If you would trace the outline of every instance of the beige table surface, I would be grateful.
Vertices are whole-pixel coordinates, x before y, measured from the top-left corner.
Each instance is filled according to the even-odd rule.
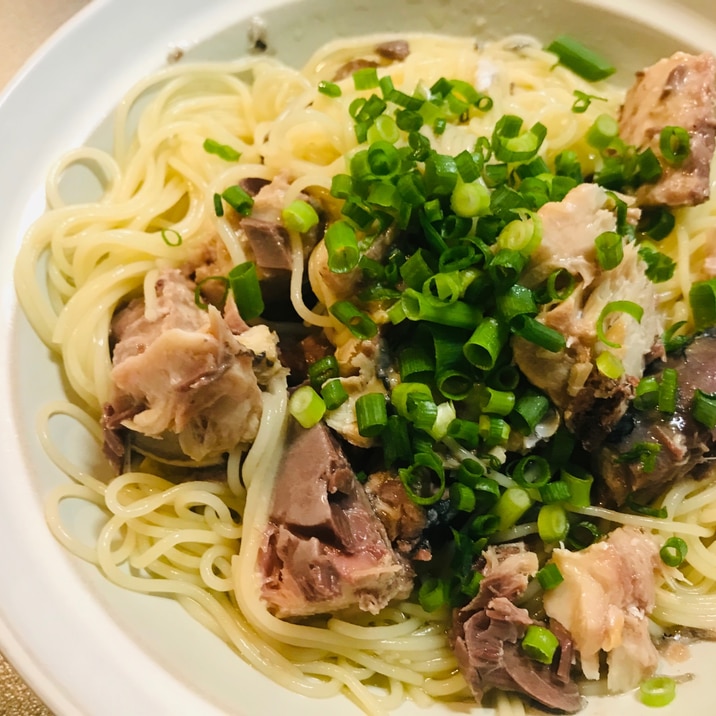
[[[86,4],[90,0],[0,0],[0,90],[2,90],[31,54],[66,20]],[[0,653],[0,716],[51,716],[51,712],[42,703]]]

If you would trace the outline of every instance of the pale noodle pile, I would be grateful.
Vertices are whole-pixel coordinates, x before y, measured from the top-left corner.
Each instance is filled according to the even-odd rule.
[[[287,203],[307,187],[330,187],[332,175],[346,170],[346,157],[357,144],[348,107],[358,94],[350,77],[341,81],[342,97],[330,99],[317,91],[318,80],[331,78],[348,59],[370,56],[376,43],[393,38],[373,36],[332,43],[318,52],[301,72],[266,58],[168,67],[136,86],[117,108],[113,154],[85,147],[67,154],[46,181],[49,210],[29,231],[18,259],[15,276],[19,299],[36,332],[61,358],[68,381],[81,403],[50,404],[39,418],[38,428],[46,453],[72,479],[47,498],[47,521],[57,537],[70,551],[96,564],[108,578],[127,589],[174,596],[189,612],[236,649],[249,663],[287,688],[320,698],[344,691],[368,713],[381,713],[398,707],[408,696],[421,704],[469,697],[446,637],[447,613],[428,614],[412,603],[393,605],[377,617],[315,619],[309,624],[296,625],[271,617],[260,600],[255,566],[284,432],[287,397],[285,383],[277,378],[265,396],[259,436],[247,454],[231,454],[225,483],[172,482],[148,472],[124,474],[107,483],[81,472],[50,437],[48,424],[53,414],[66,414],[79,421],[101,445],[98,417],[110,391],[109,326],[114,310],[142,290],[150,297],[159,268],[181,265],[204,242],[218,234],[236,264],[246,260],[232,227],[214,213],[213,196],[243,178],[286,176],[290,182]],[[617,110],[620,93],[605,85],[591,86],[561,67],[530,38],[511,38],[476,50],[471,39],[408,35],[411,51],[406,61],[379,69],[392,77],[395,87],[409,93],[442,77],[466,80],[493,97],[494,110],[431,139],[434,149],[452,155],[473,146],[477,135],[490,136],[495,119],[506,113],[522,116],[528,126],[539,120],[549,129],[543,150],[548,161],[565,148],[576,150],[585,171],[593,167],[593,154],[582,138],[597,114]],[[716,629],[716,552],[708,547],[716,520],[716,480],[680,483],[663,499],[673,519],[667,522],[587,508],[581,511],[683,537],[689,545],[687,583],[660,589],[657,620]],[[664,303],[675,318],[686,316],[685,296],[711,243],[714,201],[680,213],[677,231],[664,243],[680,263],[675,279],[665,285]],[[95,544],[87,546],[68,533],[60,517],[59,503],[72,497],[105,507],[108,516]],[[106,180],[104,196],[95,203],[65,205],[59,185],[66,168],[79,163],[91,163]],[[304,269],[300,241],[294,236],[293,300],[299,315],[311,323],[334,328],[333,319],[302,305],[299,290]],[[207,137],[242,152],[239,163],[230,163],[206,152],[201,145]],[[600,96],[583,115],[571,112],[575,89]],[[495,702],[502,713],[525,713],[520,698],[498,695]],[[168,245],[160,230],[170,229],[182,237],[181,246]],[[133,119],[139,99],[144,107],[135,128]]]

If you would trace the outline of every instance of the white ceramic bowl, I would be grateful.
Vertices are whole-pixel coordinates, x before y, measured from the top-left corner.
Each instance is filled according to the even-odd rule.
[[[232,651],[168,600],[125,592],[108,583],[92,568],[66,554],[45,528],[41,507],[42,495],[65,478],[44,456],[35,434],[34,417],[40,405],[63,394],[61,373],[17,309],[11,274],[14,255],[26,227],[43,210],[43,178],[50,163],[65,150],[88,140],[105,143],[107,118],[114,104],[135,81],[164,63],[173,48],[182,47],[190,58],[225,59],[245,52],[249,19],[259,14],[267,24],[269,47],[287,62],[300,63],[319,45],[337,36],[382,30],[427,30],[491,38],[514,32],[533,34],[547,41],[563,31],[582,38],[617,62],[625,84],[633,71],[672,51],[716,48],[716,11],[709,0],[674,3],[646,0],[587,2],[560,0],[198,0],[96,0],[61,31],[30,62],[0,101],[0,195],[3,209],[0,224],[0,308],[1,474],[0,481],[0,644],[12,661],[58,716],[194,715],[291,713],[297,716],[359,713],[347,699],[314,702],[287,692],[247,667]],[[716,698],[716,644],[702,644],[693,649],[694,659],[680,668],[697,676],[679,689],[678,700],[658,714],[712,714]],[[585,715],[647,713],[632,693],[616,699],[592,699]],[[88,442],[72,431],[62,438],[70,455],[84,456]],[[69,504],[68,519],[91,526],[92,515]],[[434,708],[430,713],[463,713],[467,706]],[[399,713],[425,713],[408,704]]]

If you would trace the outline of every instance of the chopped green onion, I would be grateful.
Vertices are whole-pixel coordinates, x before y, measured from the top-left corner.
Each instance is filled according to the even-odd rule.
[[[621,300],[608,302],[601,311],[597,320],[597,339],[607,346],[614,348],[620,348],[621,344],[613,342],[607,339],[606,333],[607,329],[605,325],[607,317],[614,313],[626,313],[639,323],[641,322],[644,311],[642,307],[632,301]]]
[[[323,357],[317,360],[308,367],[307,374],[311,385],[317,390],[328,380],[338,377],[339,373],[339,367],[338,362],[334,355],[330,354]]]
[[[470,513],[474,510],[476,502],[476,497],[474,491],[467,486],[459,482],[453,482],[449,488],[449,495],[451,504],[456,510]]]
[[[321,396],[324,401],[327,411],[335,410],[348,400],[348,394],[339,378],[332,378],[325,382],[320,389]]]
[[[175,230],[171,229],[162,229],[161,234],[164,243],[171,247],[176,247],[181,245],[183,240],[181,234]],[[172,239],[171,240],[170,235],[172,235],[176,238]]]
[[[658,406],[659,411],[671,414],[675,412],[676,406],[678,383],[678,374],[676,370],[672,368],[667,368],[662,371],[661,381],[659,389]]]
[[[237,308],[242,318],[247,321],[260,316],[264,309],[264,303],[255,263],[248,261],[233,267],[227,275]]]
[[[213,203],[214,207],[215,215],[220,218],[224,216],[224,210],[222,196],[218,193],[214,193],[213,198]]]
[[[676,683],[673,678],[664,676],[654,676],[644,681],[640,686],[640,699],[643,704],[650,707],[662,707],[668,705],[674,700],[676,693]]]
[[[675,225],[675,218],[672,212],[666,207],[655,207],[642,210],[642,214],[639,223],[637,227],[639,231],[646,234],[654,241],[660,241],[667,237],[672,231]]]
[[[383,140],[379,140],[370,145],[367,151],[367,161],[371,172],[378,177],[391,177],[400,169],[401,163],[401,157],[397,148],[390,142]]]
[[[545,325],[533,317],[522,314],[514,319],[511,327],[514,332],[525,340],[529,341],[550,352],[556,353],[562,350],[566,347],[566,338],[558,331]]]
[[[318,83],[317,88],[318,92],[332,98],[336,98],[342,96],[342,91],[339,85],[333,82],[323,80]]]
[[[609,351],[603,351],[596,357],[596,366],[599,372],[608,378],[614,380],[618,380],[624,373],[624,366],[619,358]]]
[[[490,202],[490,192],[484,185],[476,181],[470,183],[458,182],[451,195],[451,207],[457,216],[470,218],[482,215],[489,210]]]
[[[684,349],[693,339],[693,337],[688,335],[676,335],[678,331],[686,325],[687,321],[678,321],[664,331],[662,340],[666,353],[672,353]]]
[[[546,128],[539,122],[525,132],[521,132],[523,119],[515,115],[505,115],[496,122],[492,137],[492,146],[495,157],[498,161],[507,162],[527,161],[535,157],[546,135]]]
[[[435,273],[433,266],[434,260],[430,253],[419,247],[399,268],[400,275],[405,283],[408,287],[417,291],[421,291],[423,286]]]
[[[576,98],[571,109],[573,113],[585,113],[593,100],[606,101],[606,98],[586,93],[575,89],[573,93]]]
[[[682,127],[674,126],[666,126],[661,131],[659,139],[659,148],[664,158],[669,164],[678,166],[690,155],[690,136],[687,130]]]
[[[456,418],[449,425],[447,431],[447,435],[460,443],[469,449],[473,449],[477,447],[479,440],[479,424],[473,421]]]
[[[545,504],[540,508],[537,519],[538,531],[540,538],[546,543],[552,543],[561,541],[566,537],[569,530],[569,524],[566,511],[560,504]]]
[[[434,152],[427,157],[424,166],[424,179],[428,192],[433,195],[437,196],[441,195],[448,196],[452,193],[456,186],[459,174],[455,160],[452,156],[440,154]]]
[[[618,124],[616,119],[610,115],[606,114],[600,114],[587,131],[586,138],[587,142],[596,149],[602,150],[609,146],[612,141],[618,136]]]
[[[373,320],[365,313],[361,311],[352,303],[346,300],[342,300],[333,304],[329,309],[330,313],[339,321],[349,329],[354,336],[362,340],[369,339],[375,336],[377,332],[377,326]]]
[[[439,457],[434,452],[420,452],[415,455],[413,463],[410,467],[399,470],[399,477],[410,499],[417,504],[425,506],[436,503],[442,496],[445,489],[445,471]],[[416,485],[422,494],[419,494],[413,489]],[[437,477],[437,486],[433,481]]]
[[[212,139],[206,138],[203,144],[203,147],[206,152],[212,154],[219,156],[222,160],[233,162],[238,161],[241,155],[239,152],[228,145],[222,144]]]
[[[391,402],[400,416],[404,418],[409,418],[408,407],[408,401],[411,396],[415,394],[421,395],[432,400],[432,393],[429,387],[423,383],[409,383],[400,383],[391,391],[390,398]]]
[[[589,521],[581,521],[571,526],[567,537],[565,541],[571,549],[580,550],[584,549],[595,543],[601,536],[601,532],[596,525]]]
[[[626,505],[633,513],[661,519],[665,519],[668,517],[668,513],[665,507],[656,508],[636,502],[636,501],[631,493],[627,498]]]
[[[663,545],[660,550],[660,557],[663,563],[670,567],[677,567],[681,565],[685,558],[688,552],[688,548],[686,542],[682,539],[678,537],[670,537]]]
[[[502,494],[492,509],[492,512],[500,519],[499,526],[500,531],[508,529],[517,523],[532,505],[532,499],[527,491],[520,487],[508,487]]]
[[[643,376],[640,380],[635,389],[635,393],[633,402],[634,406],[637,410],[649,410],[654,408],[658,405],[659,389],[659,384],[655,376]]]
[[[542,589],[546,591],[555,588],[565,580],[558,567],[553,561],[547,564],[536,573],[536,577]]]
[[[474,489],[478,489],[478,485],[483,479],[490,483],[489,490],[494,496],[496,501],[500,494],[499,485],[493,480],[489,478],[484,478],[485,472],[484,466],[477,460],[471,458],[467,458],[461,462],[456,475],[458,481]],[[484,486],[479,489],[484,492]]]
[[[661,165],[656,155],[650,147],[637,154],[638,174],[639,183],[654,183],[660,179],[663,173]]]
[[[531,255],[541,242],[542,238],[542,223],[537,213],[525,218],[513,221],[507,224],[498,236],[497,241],[498,248],[516,251],[526,256]]]
[[[483,413],[505,416],[511,412],[515,404],[515,396],[513,392],[496,390],[488,386],[481,386],[479,390],[479,396],[480,406]]]
[[[538,310],[533,291],[520,284],[514,284],[504,293],[497,297],[497,309],[500,316],[508,326],[511,326],[514,318],[521,315],[532,315],[537,314]]]
[[[594,479],[592,475],[585,472],[579,474],[575,474],[576,470],[575,468],[561,470],[561,481],[566,484],[569,490],[568,503],[576,507],[588,507],[591,503],[590,493]]]
[[[482,414],[479,418],[478,425],[480,436],[488,447],[505,444],[508,440],[511,428],[508,423],[501,418]]]
[[[319,221],[319,217],[315,209],[308,202],[301,200],[295,200],[282,210],[282,218],[284,225],[287,229],[301,233],[305,233],[317,225]]]
[[[550,404],[546,396],[539,393],[528,391],[519,397],[516,401],[514,409],[510,416],[510,420],[516,429],[523,434],[528,435],[532,434],[539,423],[545,416],[549,410]]]
[[[544,458],[536,455],[529,455],[520,459],[517,463],[511,475],[513,479],[519,486],[524,488],[535,487],[541,487],[547,484],[551,477],[551,472],[549,464]]]
[[[560,63],[578,75],[592,82],[604,79],[610,76],[616,71],[614,66],[599,54],[593,51],[569,35],[564,34],[559,36],[546,47],[547,51],[557,55]]]
[[[229,279],[225,276],[209,276],[201,280],[195,285],[194,296],[195,303],[200,309],[204,310],[208,309],[209,304],[202,300],[202,289],[207,283],[214,282],[222,284],[223,295],[216,303],[216,305],[223,305],[228,295],[230,287]]]
[[[406,317],[413,321],[423,320],[456,328],[470,329],[476,325],[482,316],[480,309],[462,301],[455,301],[448,304],[438,301],[432,297],[411,289],[406,289],[401,296],[401,301]]]
[[[252,197],[238,185],[234,185],[229,187],[222,192],[221,196],[236,212],[247,217],[251,212],[254,201]]]
[[[322,399],[311,386],[306,385],[296,389],[289,399],[288,408],[291,415],[305,428],[309,428],[316,424],[322,419],[326,409],[325,403]]]
[[[445,580],[436,578],[428,578],[421,585],[418,591],[418,600],[422,608],[427,612],[433,612],[448,603],[449,599],[449,589],[448,584]]]
[[[376,68],[374,67],[363,67],[352,73],[355,90],[363,90],[377,88],[379,85],[379,81]]]
[[[640,463],[644,473],[650,473],[655,469],[657,456],[661,450],[662,446],[658,443],[644,442],[639,442],[616,458],[616,463],[636,462]]]
[[[709,430],[713,430],[716,426],[716,393],[708,393],[696,388],[694,395],[691,411],[692,415],[696,421],[706,426]]]
[[[507,332],[504,326],[493,317],[483,319],[463,347],[463,352],[468,361],[473,365],[483,370],[492,370],[507,339]]]
[[[617,232],[611,231],[605,231],[597,236],[595,239],[596,255],[598,262],[603,270],[610,270],[616,268],[621,262],[623,258],[623,248],[622,237]]]
[[[403,417],[396,415],[389,415],[387,422],[381,437],[382,441],[385,463],[389,468],[397,463],[408,463],[412,458],[412,449],[407,421]]]
[[[378,436],[383,430],[387,422],[386,397],[382,392],[374,392],[362,395],[358,397],[355,403],[355,412],[358,431],[361,436],[370,438]]]
[[[693,283],[689,292],[689,300],[695,326],[697,332],[703,330],[716,324],[716,279],[711,279]]]
[[[498,516],[493,514],[486,514],[477,515],[468,523],[467,532],[473,539],[478,539],[488,537],[498,531],[500,526],[500,520]]]
[[[353,270],[358,264],[360,257],[355,230],[346,221],[336,221],[329,226],[325,233],[324,240],[328,255],[328,268],[335,273],[347,273]]]
[[[545,505],[569,501],[570,499],[570,488],[565,482],[559,481],[553,481],[539,488],[540,498]]]
[[[521,642],[521,649],[532,659],[540,663],[547,664],[551,664],[559,645],[559,640],[548,628],[537,625],[529,625]]]

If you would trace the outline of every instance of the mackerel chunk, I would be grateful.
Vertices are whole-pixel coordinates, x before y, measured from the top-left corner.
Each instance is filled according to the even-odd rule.
[[[320,423],[307,430],[295,426],[280,467],[259,563],[263,579],[262,594],[272,612],[281,618],[298,617],[356,607],[376,614],[392,600],[406,598],[412,590],[413,573],[407,562],[395,553],[383,525],[373,511],[367,496],[338,444],[324,424]]]
[[[640,205],[665,205],[673,207],[699,204],[710,198],[710,167],[716,142],[716,59],[709,52],[695,56],[682,52],[676,53],[637,73],[635,83],[627,93],[621,113],[619,128],[621,139],[642,149],[650,147],[661,161],[663,172],[657,183],[643,185],[636,194]],[[659,147],[661,130],[668,126],[683,127],[690,135],[690,154],[680,165],[671,165],[665,161]]]

